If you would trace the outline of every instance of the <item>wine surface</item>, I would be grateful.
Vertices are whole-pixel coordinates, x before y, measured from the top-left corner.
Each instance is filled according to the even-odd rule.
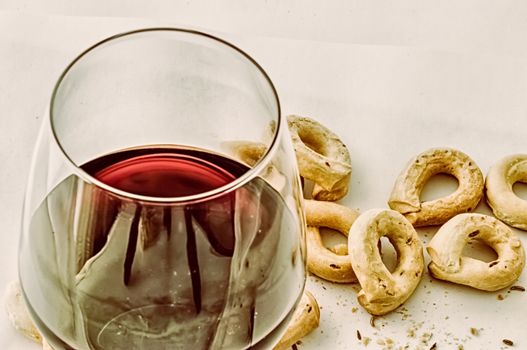
[[[249,169],[240,163],[218,155],[199,150],[182,148],[164,148],[153,147],[149,148],[137,148],[109,154],[91,161],[81,167],[99,180],[111,186],[130,193],[154,197],[179,197],[193,195],[213,190],[229,183],[245,173]]]

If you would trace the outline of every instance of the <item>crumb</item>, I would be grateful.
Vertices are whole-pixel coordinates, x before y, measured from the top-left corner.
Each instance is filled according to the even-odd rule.
[[[503,339],[502,341],[505,345],[512,346],[514,345],[513,341],[512,341],[508,339]]]
[[[326,290],[328,289],[324,286],[321,287],[325,290]]]
[[[513,286],[511,286],[510,289],[512,291],[518,291],[525,292],[526,290],[523,286],[515,285]]]
[[[379,345],[386,345],[384,341],[384,340],[381,339],[377,339],[376,343]]]
[[[365,346],[369,346],[367,345],[371,342],[371,338],[367,337],[364,337],[363,339],[363,343]]]
[[[434,343],[430,348],[429,350],[436,350],[437,348],[437,343]]]
[[[497,300],[504,300],[504,296],[502,294],[498,294],[497,296]]]
[[[356,307],[354,307],[351,309],[352,313],[356,313],[358,310],[358,308]]]
[[[423,345],[428,345],[428,343],[431,339],[433,335],[434,334],[426,332],[424,333],[423,333],[420,340]]]
[[[357,330],[356,333],[358,340],[360,341],[362,338],[361,334],[359,330]]]
[[[376,316],[371,316],[370,321],[370,323],[371,327],[375,328],[376,326],[375,324]]]
[[[458,346],[457,350],[464,350],[463,344],[462,346],[461,344],[459,345]]]
[[[478,336],[479,334],[479,333],[478,329],[477,329],[473,327],[470,328],[470,333],[475,336]]]

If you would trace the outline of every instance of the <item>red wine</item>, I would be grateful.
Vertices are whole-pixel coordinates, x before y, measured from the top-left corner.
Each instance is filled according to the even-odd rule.
[[[193,149],[179,148],[163,148],[153,147],[147,148],[131,149],[107,155],[96,159],[82,166],[83,169],[102,182],[121,190],[140,195],[155,197],[178,197],[189,196],[210,191],[225,185],[234,180],[249,169],[242,164],[215,154]]]
[[[237,190],[196,201],[177,202],[136,201],[124,195],[117,195],[73,177],[66,179],[53,190],[32,217],[30,231],[33,238],[22,252],[21,267],[24,271],[22,283],[34,318],[45,335],[57,349],[188,349],[269,347],[284,329],[303,288],[305,267],[302,259],[298,218],[285,203],[281,195],[264,179],[256,177]],[[99,180],[122,191],[150,197],[173,197],[190,196],[216,189],[233,181],[248,171],[248,167],[232,159],[202,150],[158,146],[123,150],[99,157],[81,166],[84,170]],[[37,259],[37,264],[24,264],[31,259]]]

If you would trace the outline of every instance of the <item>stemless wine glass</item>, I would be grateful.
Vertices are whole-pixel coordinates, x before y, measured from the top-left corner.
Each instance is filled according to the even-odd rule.
[[[305,281],[304,221],[298,172],[286,122],[281,118],[278,98],[272,83],[261,67],[243,51],[220,39],[197,31],[168,28],[137,30],[108,38],[86,50],[69,65],[57,83],[37,142],[25,202],[19,264],[20,279],[30,313],[45,338],[56,349],[215,349],[268,348],[277,342],[284,330],[303,290]]]

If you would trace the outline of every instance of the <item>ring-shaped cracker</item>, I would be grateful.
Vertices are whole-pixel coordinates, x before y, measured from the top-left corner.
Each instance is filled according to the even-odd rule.
[[[313,193],[314,198],[320,200],[337,200],[343,198],[347,193],[352,170],[351,165],[351,160],[348,149],[336,134],[318,122],[310,118],[293,115],[287,117],[290,132],[297,159],[300,175],[314,182],[315,186]]]
[[[506,223],[512,226],[523,230],[527,230],[527,201],[519,197],[514,193],[513,188],[514,183],[519,182],[527,183],[527,154],[517,154],[515,155],[507,156],[491,167],[486,179],[486,199],[496,217]]]
[[[495,291],[511,285],[520,275],[525,263],[525,254],[520,241],[508,226],[490,216],[472,213],[473,214],[461,214],[451,219],[440,228],[428,245],[427,250],[432,260],[428,266],[431,275],[436,278],[486,291]],[[497,259],[489,263],[462,255],[466,243],[473,239],[478,240],[490,246],[498,255]]]
[[[306,235],[307,247],[307,260],[308,270],[314,274],[322,278],[333,282],[344,283],[351,283],[357,280],[353,270],[350,257],[346,254],[342,255],[330,250],[324,246],[318,227],[327,227],[335,230],[347,236],[351,226],[359,214],[354,210],[339,204],[332,202],[305,200],[306,218],[308,227]]]
[[[239,160],[248,165],[252,167],[253,166],[260,161],[260,160],[265,154],[268,148],[266,144],[258,142],[248,141],[228,141],[223,144],[230,154],[231,153]]]
[[[4,298],[8,318],[14,328],[26,337],[38,343],[42,342],[42,337],[31,318],[24,299],[22,289],[19,281],[12,281],[7,286]]]
[[[403,215],[395,211],[387,209],[371,209],[359,216],[351,228],[348,239],[350,256],[353,263],[353,269],[362,288],[358,295],[358,302],[372,315],[383,315],[395,309],[405,302],[413,293],[421,279],[424,268],[423,246],[414,228]],[[394,271],[390,272],[383,262],[377,244],[382,236],[386,236],[394,247],[397,253],[397,263]]]
[[[433,148],[418,155],[410,161],[405,169],[401,172],[396,181],[388,202],[390,208],[401,213],[416,227],[441,224],[458,214],[471,211],[477,206],[483,194],[484,184],[484,179],[481,171],[474,161],[463,152],[449,148]],[[429,201],[420,202],[420,194],[427,181],[433,176],[440,173],[450,174],[458,180],[458,188],[448,196]]]
[[[277,345],[272,350],[288,350],[298,341],[318,327],[320,322],[320,308],[315,298],[309,291],[305,290],[298,305],[294,312],[290,322],[286,331]]]
[[[230,141],[223,144],[231,154],[237,159],[251,167],[257,164],[264,155],[268,148],[265,144],[257,142],[247,141]],[[274,187],[280,193],[286,186],[286,178],[272,163],[259,175]]]

